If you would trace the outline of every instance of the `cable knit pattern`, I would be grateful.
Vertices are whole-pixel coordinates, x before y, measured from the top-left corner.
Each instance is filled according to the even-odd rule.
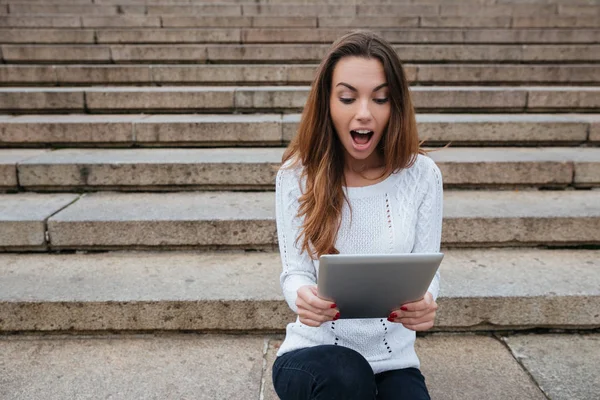
[[[352,219],[347,203],[342,210],[342,220],[335,247],[343,254],[439,253],[441,240],[443,199],[442,178],[439,168],[429,157],[419,155],[413,166],[393,174],[381,182],[363,187],[348,187],[344,189],[352,207]],[[295,322],[288,324],[285,339],[277,355],[300,348],[324,344],[336,344],[354,349],[363,355],[376,373],[395,369],[421,366],[414,350],[415,332],[404,328],[401,324],[389,322],[385,319],[352,319],[327,322],[316,328],[302,324],[297,317]],[[299,252],[300,242],[296,243],[302,221],[297,215],[299,205],[298,200],[304,188],[299,169],[290,169],[286,163],[278,172],[276,183],[276,216],[279,244],[283,270],[279,278],[284,296],[291,309],[297,313],[296,301],[298,288],[305,285],[317,285],[319,260],[313,260],[304,252]],[[440,279],[438,271],[428,289],[437,300]]]

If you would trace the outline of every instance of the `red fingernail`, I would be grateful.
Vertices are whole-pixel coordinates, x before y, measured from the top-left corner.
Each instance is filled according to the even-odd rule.
[[[332,304],[330,308],[333,308],[331,309],[336,308],[337,308],[337,306],[334,302],[334,304]]]
[[[335,317],[333,319],[334,321],[340,318],[340,313],[338,313],[340,312],[336,313]]]
[[[394,322],[392,318],[388,317],[387,321],[388,320],[390,322]]]
[[[400,308],[402,311],[407,311],[408,310],[407,307],[403,306]]]
[[[391,313],[389,317],[388,318],[388,319],[392,319],[397,318],[397,314],[395,313]]]

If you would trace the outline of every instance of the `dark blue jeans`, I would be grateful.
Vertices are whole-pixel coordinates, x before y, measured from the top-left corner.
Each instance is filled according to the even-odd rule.
[[[307,400],[311,399],[320,400],[328,399],[359,400],[383,399],[406,400],[430,400],[424,377],[417,368],[411,368],[387,371],[375,375],[370,365],[360,353],[346,347],[334,345],[321,345],[296,350],[284,354],[276,359],[273,366],[273,382],[275,390],[281,400]]]

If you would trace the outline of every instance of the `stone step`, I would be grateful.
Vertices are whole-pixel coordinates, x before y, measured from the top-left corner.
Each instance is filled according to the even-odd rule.
[[[118,252],[98,254],[0,254],[0,280],[3,286],[0,292],[0,331],[8,332],[29,331],[169,331],[173,330],[282,331],[288,323],[294,320],[294,314],[283,299],[279,282],[281,263],[279,253],[234,253],[224,252],[203,254],[182,252]],[[440,268],[442,282],[434,331],[481,331],[536,328],[591,329],[600,327],[600,251],[594,250],[493,249],[474,250],[445,250],[445,258]]]
[[[101,146],[106,147],[178,147],[193,146],[198,147],[231,146],[281,146],[287,144],[295,134],[300,118],[300,114],[232,115],[88,115],[31,115],[16,116],[0,115],[0,147],[40,147],[44,146],[77,147]],[[530,146],[558,146],[587,144],[592,145],[600,144],[600,114],[572,114],[566,115],[532,114],[417,114],[417,120],[420,137],[429,145],[440,145],[448,143],[464,146],[505,146],[509,145]]]
[[[135,45],[106,44],[84,45],[55,45],[51,44],[33,45],[13,45],[5,44],[0,46],[3,63],[94,63],[99,64],[190,63],[196,64],[209,63],[309,63],[318,64],[326,54],[330,44],[226,44],[196,45],[192,44],[150,45],[143,44]],[[393,46],[404,63],[536,63],[600,63],[600,45],[596,44],[551,45],[537,44],[442,44],[444,45],[423,43],[416,45],[397,45]]]
[[[9,28],[0,30],[0,44],[121,44],[150,44],[167,43],[171,44],[194,43],[322,43],[330,44],[349,31],[349,28],[207,28],[199,29],[189,28],[99,29],[55,29]],[[459,44],[475,43],[486,44],[594,44],[600,42],[600,29],[588,28],[563,29],[543,28],[512,28],[508,29],[496,28],[489,29],[477,28],[390,28],[373,30],[391,43],[404,44],[416,43]]]
[[[309,91],[309,86],[204,86],[190,87],[164,86],[160,87],[74,87],[64,88],[22,87],[0,88],[0,111],[10,113],[52,113],[75,112],[106,113],[167,112],[171,113],[290,112],[301,112]],[[600,109],[600,87],[552,86],[490,87],[478,86],[416,86],[411,88],[413,102],[418,112],[563,112],[593,112]]]
[[[24,193],[0,195],[0,251],[16,251],[145,249],[163,250],[180,249],[218,250],[231,249],[263,250],[276,248],[275,197],[273,192],[186,192],[164,193],[114,193],[106,192],[81,195]],[[558,191],[458,191],[446,190],[445,197],[442,241],[445,246],[455,247],[524,246],[575,246],[600,244],[600,190]]]
[[[113,335],[90,335],[2,336],[0,340],[3,350],[0,360],[6,367],[3,390],[18,398],[54,400],[72,399],[78,397],[107,399],[124,397],[132,399],[147,398],[149,393],[159,398],[211,400],[216,399],[233,400],[259,398],[263,400],[279,400],[272,383],[272,367],[281,343],[281,335],[264,334],[260,335],[186,334],[165,334]],[[600,382],[596,373],[600,350],[598,334],[504,334],[500,335],[448,334],[420,335],[415,342],[415,349],[420,359],[420,368],[432,399],[444,400],[475,400],[496,398],[500,392],[505,399],[595,399]]]
[[[274,190],[276,174],[284,152],[283,148],[224,148],[212,149],[67,149],[44,152],[44,150],[0,150],[0,189],[36,191],[104,191],[108,190],[129,191],[202,190]],[[445,188],[492,188],[496,189],[520,187],[562,188],[570,187],[600,187],[600,148],[461,148],[455,147],[429,153],[443,172]]]
[[[378,4],[383,5],[387,4],[408,5],[417,3],[439,5],[437,6],[452,4],[457,0],[228,0],[227,3],[232,4],[257,4],[270,5],[303,4],[360,5]],[[55,4],[59,5],[63,4],[128,5],[194,5],[221,4],[224,0],[27,0],[26,3],[31,4]],[[592,5],[597,0],[461,0],[461,3],[473,5],[487,6],[494,5],[518,5],[522,4],[553,5]],[[20,0],[0,0],[0,4],[16,4]]]
[[[53,16],[31,15],[12,15],[0,16],[0,28],[151,28],[204,28],[208,27],[229,28],[264,28],[268,27],[291,28],[321,28],[336,27],[359,28],[454,28],[594,28],[600,25],[600,17],[596,15],[574,16],[550,16],[546,15],[516,16],[391,16],[385,14],[376,16],[349,16],[343,17],[331,16],[297,16],[217,16],[179,15],[175,16],[165,13],[161,15],[142,15],[126,14],[102,16],[54,15]]]
[[[255,64],[231,65],[108,65],[91,66],[87,65],[58,66],[54,65],[0,65],[0,86],[31,85],[54,85],[63,86],[96,84],[111,85],[179,85],[202,84],[230,85],[235,84],[247,85],[251,84],[294,85],[310,85],[314,78],[318,65]],[[416,64],[405,64],[404,68],[408,81],[415,84],[430,84],[445,85],[468,84],[493,85],[536,84],[544,85],[559,84],[600,84],[600,68],[597,64],[567,65],[531,65],[508,64],[500,65],[478,64],[448,64],[438,65]]]
[[[504,16],[521,16],[536,15],[554,17],[584,16],[598,13],[598,7],[592,4],[577,4],[573,5],[559,4],[475,4],[451,4],[440,2],[425,4],[396,4],[388,2],[384,4],[372,4],[362,1],[355,4],[324,4],[310,4],[300,1],[287,4],[254,4],[249,0],[244,1],[240,4],[203,4],[199,2],[195,4],[161,4],[155,1],[148,4],[135,4],[124,2],[112,4],[29,4],[14,0],[8,4],[7,12],[12,15],[46,15],[50,14],[85,15],[116,15],[120,14],[163,15],[205,15],[228,16],[287,16],[303,14],[313,16],[349,16],[390,15],[428,17],[445,16],[461,16],[465,15],[493,17]]]

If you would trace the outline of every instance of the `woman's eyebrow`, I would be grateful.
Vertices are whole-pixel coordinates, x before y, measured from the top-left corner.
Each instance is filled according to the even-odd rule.
[[[351,90],[355,92],[358,92],[358,90],[352,86],[346,83],[342,82],[341,82],[337,84],[336,87],[341,85],[346,87]],[[373,89],[373,92],[375,92],[380,89],[389,85],[386,83],[384,83],[377,86]]]

